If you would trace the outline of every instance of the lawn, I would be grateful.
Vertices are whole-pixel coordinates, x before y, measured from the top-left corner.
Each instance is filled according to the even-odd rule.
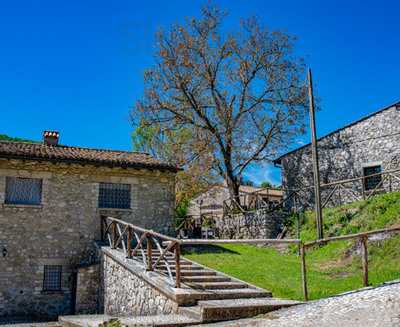
[[[284,251],[279,251],[273,248],[262,248],[250,245],[231,244],[217,247],[203,247],[190,251],[186,251],[185,256],[192,260],[228,274],[273,292],[273,296],[295,299],[302,299],[300,263],[295,247]],[[306,257],[310,300],[332,295],[362,287],[362,278],[361,261],[356,244],[352,241],[339,241],[308,251]],[[396,225],[400,222],[400,193],[393,193],[376,197],[368,201],[363,201],[346,206],[324,210],[325,218],[324,227],[327,236],[340,235]],[[400,234],[390,239],[374,242],[369,242],[369,276],[371,285],[377,285],[385,281],[400,279]],[[301,237],[305,240],[311,240],[315,232],[312,216],[309,212],[303,218]]]

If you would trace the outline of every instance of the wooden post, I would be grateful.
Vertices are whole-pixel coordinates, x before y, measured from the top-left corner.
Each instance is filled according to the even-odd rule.
[[[300,247],[301,265],[301,269],[302,285],[304,300],[307,301],[308,301],[308,291],[307,284],[306,265],[306,261],[305,256],[306,256],[304,243],[301,242]]]
[[[364,200],[366,199],[365,188],[365,184],[364,175],[361,180],[362,186],[361,184],[362,190],[362,199]]]
[[[299,213],[297,209],[297,195],[296,193],[293,199],[294,201],[294,212],[296,216],[296,238],[299,239],[300,239],[300,218]],[[300,243],[298,246],[298,255],[300,255]]]
[[[151,236],[149,235],[147,235],[147,269],[148,271],[152,271],[153,270],[152,263],[152,245]]]
[[[117,224],[114,220],[112,223],[112,249],[115,249],[116,248],[117,232]]]
[[[309,111],[310,119],[311,136],[312,146],[313,174],[314,178],[315,205],[316,222],[317,230],[317,239],[323,239],[323,233],[322,212],[321,207],[320,186],[319,165],[317,145],[317,140],[315,118],[315,113],[313,91],[312,77],[311,68],[308,71],[308,81],[309,101],[310,113]]]
[[[128,226],[127,233],[127,258],[131,259],[132,257],[132,246],[133,234],[132,227],[130,226]]]
[[[361,243],[362,249],[361,254],[362,252],[362,257],[363,275],[363,286],[365,287],[369,286],[368,269],[368,247],[367,249],[368,236],[363,236],[361,239]]]
[[[181,276],[180,257],[180,245],[181,244],[177,243],[175,245],[175,265],[176,277],[175,275],[176,281],[176,288],[180,288],[181,286]]]

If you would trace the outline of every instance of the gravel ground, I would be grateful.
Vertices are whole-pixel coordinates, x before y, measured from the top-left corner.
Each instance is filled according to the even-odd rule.
[[[243,326],[249,327],[254,326],[281,327],[331,327],[335,326],[346,327],[400,327],[400,280],[374,288],[368,288],[353,292],[347,293],[337,296],[310,302],[293,307],[272,312],[266,315],[253,319],[244,319],[236,321],[213,324],[208,326],[232,327]]]

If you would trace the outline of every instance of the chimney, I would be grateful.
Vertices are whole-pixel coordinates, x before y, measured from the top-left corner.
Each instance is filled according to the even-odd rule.
[[[43,143],[46,145],[51,145],[53,146],[58,145],[59,137],[59,133],[56,131],[44,131],[43,134]]]

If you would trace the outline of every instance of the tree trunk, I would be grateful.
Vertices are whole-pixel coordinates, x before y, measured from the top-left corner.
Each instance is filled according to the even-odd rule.
[[[231,199],[235,205],[235,206],[240,205],[241,205],[240,200],[240,194],[239,190],[240,186],[239,180],[233,176],[229,174],[227,174],[227,176],[226,180],[230,196]]]

